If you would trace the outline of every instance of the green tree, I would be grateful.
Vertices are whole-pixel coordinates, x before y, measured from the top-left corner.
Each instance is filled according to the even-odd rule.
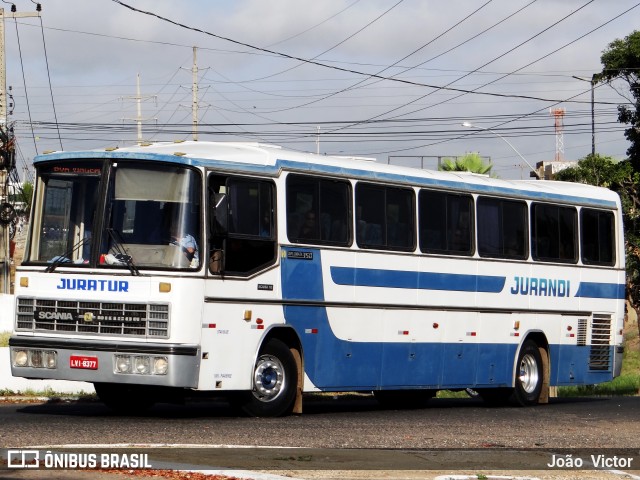
[[[640,316],[640,173],[635,170],[630,160],[617,162],[612,158],[596,154],[588,156],[580,160],[576,166],[562,170],[555,175],[555,179],[561,181],[570,181],[589,184],[608,188],[618,193],[620,197],[623,211],[623,221],[625,234],[627,298],[632,306]]]
[[[596,82],[611,82],[616,79],[621,79],[629,85],[629,94],[623,94],[633,106],[619,105],[618,110],[618,122],[630,125],[625,131],[625,136],[630,143],[627,153],[634,170],[640,171],[640,31],[635,31],[623,39],[617,39],[608,45],[601,57],[603,68],[602,72],[593,77]]]
[[[31,206],[33,191],[33,183],[25,181],[17,191],[17,192],[9,196],[9,200],[12,202],[24,202],[25,205],[24,212],[21,211],[17,213],[25,213],[29,216]]]
[[[442,171],[466,171],[479,174],[484,174],[491,175],[492,163],[486,164],[477,151],[472,153],[468,153],[455,159],[445,158],[439,168]]]
[[[626,169],[621,167],[620,163],[616,162],[613,158],[599,154],[593,155],[590,154],[578,161],[575,167],[570,167],[557,172],[554,176],[555,180],[576,182],[609,188],[619,183],[624,175]]]
[[[32,200],[33,192],[33,185],[31,182],[25,181],[22,186],[22,190],[21,195],[22,199],[21,201],[25,202],[26,206],[25,210],[27,214],[30,214]]]

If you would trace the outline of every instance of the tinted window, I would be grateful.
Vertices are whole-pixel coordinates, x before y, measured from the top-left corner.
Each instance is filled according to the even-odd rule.
[[[583,208],[581,211],[581,229],[582,259],[583,263],[588,264],[611,265],[615,264],[615,249],[614,216],[612,212]]]
[[[479,197],[477,203],[478,252],[482,257],[494,257],[520,259],[526,259],[527,253],[526,203],[517,201],[484,197]]]
[[[535,260],[546,261],[571,262],[577,262],[576,248],[577,244],[577,213],[575,208],[533,203],[532,208],[532,255]]]
[[[415,249],[414,190],[394,187],[362,183],[358,183],[356,187],[356,237],[358,245],[363,248],[373,248],[408,251]]]
[[[349,182],[296,175],[289,175],[287,179],[287,235],[290,241],[301,243],[313,243],[346,246],[350,245],[351,205],[351,191]]]
[[[435,191],[422,190],[419,194],[419,213],[420,247],[423,252],[462,255],[472,255],[473,221],[473,201],[471,196]]]
[[[208,183],[209,209],[208,219],[211,238],[209,260],[209,271],[214,274],[247,275],[273,264],[276,260],[275,197],[275,187],[272,181],[241,177],[211,175]]]

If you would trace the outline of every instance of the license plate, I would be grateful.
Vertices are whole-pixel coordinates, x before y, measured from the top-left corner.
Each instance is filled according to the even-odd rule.
[[[72,355],[70,358],[70,368],[85,369],[98,370],[98,361],[97,357],[92,357]]]

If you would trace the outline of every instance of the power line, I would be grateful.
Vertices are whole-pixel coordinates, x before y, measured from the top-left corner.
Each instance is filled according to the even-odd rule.
[[[495,92],[483,92],[430,84],[362,72],[354,69],[334,66],[324,63],[260,47],[226,37],[194,27],[192,27],[152,12],[139,9],[125,3],[120,0],[112,0],[113,2],[133,11],[139,13],[154,17],[160,20],[182,28],[235,44],[243,46],[258,51],[272,54],[280,57],[298,61],[325,68],[359,75],[374,78],[415,86],[464,93],[502,98],[517,98],[529,100],[534,100],[546,102],[558,102],[566,100],[551,99],[529,95],[503,94]]]
[[[336,44],[311,58],[312,59],[307,59],[296,65],[282,71],[252,80],[253,81],[259,81],[275,77],[299,67],[301,65],[308,63],[333,50],[357,35],[376,22],[402,3],[405,0],[400,0],[392,6],[352,34],[351,34]]]
[[[26,83],[26,79],[22,54],[22,52],[17,22],[15,22],[16,30],[17,42],[19,54],[21,68],[27,108],[28,112],[29,122],[31,126],[31,130],[35,151],[37,155],[38,151],[36,142],[36,138],[33,129],[33,124],[30,107]]]
[[[43,46],[45,59],[48,82],[51,96],[52,108],[53,108],[54,118],[57,124],[58,122],[53,93],[48,59],[45,38],[44,34],[44,30],[41,16],[37,16],[40,20]],[[62,140],[58,130],[58,134],[60,145],[61,150],[63,149]],[[26,92],[26,86],[25,89]]]

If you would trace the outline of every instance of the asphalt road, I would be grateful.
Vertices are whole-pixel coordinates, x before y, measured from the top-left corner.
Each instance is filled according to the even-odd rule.
[[[142,416],[119,416],[98,402],[47,402],[36,404],[0,404],[0,449],[27,445],[68,444],[146,444],[153,443],[227,445],[250,445],[328,448],[477,448],[500,447],[523,448],[619,448],[640,447],[640,397],[552,399],[550,404],[531,408],[505,407],[490,408],[477,399],[433,399],[428,408],[415,410],[383,410],[371,396],[325,396],[305,399],[303,415],[280,418],[249,418],[241,416],[222,401],[195,401],[182,405],[159,404]]]
[[[552,399],[550,404],[531,408],[506,407],[492,408],[475,399],[434,399],[428,408],[415,410],[384,410],[369,396],[325,396],[305,399],[305,414],[281,418],[258,419],[240,416],[223,401],[195,401],[182,405],[157,405],[144,416],[118,416],[98,402],[49,402],[37,404],[0,404],[0,449],[33,446],[55,449],[64,446],[96,446],[96,452],[105,451],[103,445],[133,445],[133,451],[139,452],[148,445],[197,446],[202,447],[155,450],[154,461],[215,465],[228,463],[232,468],[285,470],[351,467],[358,469],[444,469],[458,464],[473,469],[488,466],[499,469],[534,470],[556,458],[565,459],[582,457],[590,469],[590,455],[634,457],[630,470],[640,470],[640,397]],[[301,447],[305,449],[230,449],[220,454],[221,449],[204,448],[218,445],[285,447]],[[320,458],[323,466],[314,464]]]

